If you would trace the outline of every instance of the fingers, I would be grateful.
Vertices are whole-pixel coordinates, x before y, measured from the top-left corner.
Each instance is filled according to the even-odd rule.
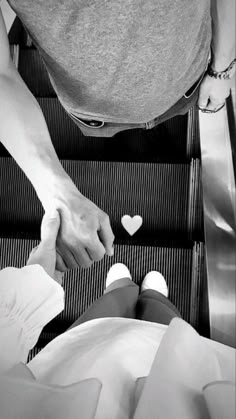
[[[59,212],[55,210],[54,212],[50,213],[45,213],[42,221],[41,228],[41,243],[43,243],[43,246],[48,248],[49,249],[55,249],[57,236],[60,226],[60,217]]]
[[[106,252],[105,248],[101,242],[96,234],[91,240],[91,246],[87,247],[86,250],[91,260],[96,261],[100,261],[104,256]]]
[[[212,95],[210,96],[205,93],[203,89],[201,93],[201,90],[200,93],[198,103],[198,107],[202,112],[207,113],[215,113],[217,112],[224,107],[225,103],[226,102],[219,102],[219,100],[213,96]]]
[[[64,270],[64,268],[76,268],[79,266],[90,267],[94,261],[98,261],[102,259],[106,253],[111,256],[113,255],[113,246],[114,236],[112,232],[108,215],[103,212],[93,203],[85,197],[73,189],[65,191],[62,203],[59,199],[57,206],[60,210],[59,221],[58,225],[51,223],[53,222],[46,218],[42,224],[42,239],[51,245],[56,242],[58,251],[61,256],[57,256],[57,266]]]
[[[114,235],[111,228],[110,221],[108,216],[104,217],[100,224],[100,230],[98,231],[98,235],[104,247],[105,247],[106,253],[109,256],[113,256],[114,252],[113,245],[114,239]]]
[[[56,270],[62,272],[66,272],[67,268],[61,255],[58,251],[57,249],[56,256]]]
[[[72,242],[69,246],[67,246],[62,243],[59,244],[58,247],[59,252],[63,255],[63,262],[66,267],[70,269],[74,269],[78,268],[78,266],[86,267],[90,267],[92,265],[93,261],[86,250],[81,244],[81,243],[78,242],[72,246]]]
[[[204,113],[215,113],[219,111],[225,106],[225,102],[220,104],[210,100],[206,107],[200,107],[198,104],[198,108]]]
[[[54,278],[56,282],[58,282],[61,286],[62,284],[63,276],[63,272],[58,271],[56,270],[54,274]]]
[[[73,255],[79,266],[86,268],[90,267],[93,263],[93,261],[90,256],[86,249],[86,248],[81,245],[79,247],[78,245],[77,249],[76,256],[74,252]]]
[[[228,97],[230,90],[229,85],[227,81],[217,80],[210,77],[206,75],[201,84],[199,94],[198,103],[198,107],[202,112],[207,113],[215,113],[224,107],[226,98]]]
[[[106,252],[105,247],[99,239],[98,234],[93,234],[90,238],[89,243],[87,242],[84,246],[78,242],[72,246],[70,243],[70,247],[66,247],[63,245],[60,246],[60,252],[57,252],[57,264],[56,266],[58,270],[63,271],[69,268],[75,269],[79,266],[85,267],[87,268],[91,266],[94,261],[100,261],[104,256]],[[112,242],[108,252],[111,257],[113,254],[113,248],[112,246],[114,238],[113,233],[111,238]],[[64,254],[62,259],[62,257],[60,253]]]

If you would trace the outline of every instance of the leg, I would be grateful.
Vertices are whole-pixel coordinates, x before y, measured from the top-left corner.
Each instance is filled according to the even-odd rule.
[[[103,296],[94,302],[80,318],[73,323],[70,329],[89,320],[108,317],[114,317],[135,318],[135,309],[139,292],[139,287],[133,283],[130,277],[122,277],[111,282],[111,284],[107,287]]]
[[[142,320],[168,325],[174,317],[182,317],[174,305],[163,295],[157,291],[149,289],[141,293],[138,300],[136,308],[136,318]]]
[[[167,299],[168,291],[166,282],[164,278],[160,273],[156,271],[152,271],[147,274],[144,279],[141,288],[141,293],[138,299],[136,310],[136,318],[142,320],[168,325],[174,317],[181,317],[181,315],[173,304]]]

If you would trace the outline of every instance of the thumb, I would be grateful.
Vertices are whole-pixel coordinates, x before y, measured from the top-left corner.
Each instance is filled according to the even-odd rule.
[[[57,237],[60,225],[60,216],[58,211],[56,210],[51,211],[53,212],[48,213],[46,212],[42,220],[41,229],[41,242],[45,245],[50,248],[55,248],[56,242]]]

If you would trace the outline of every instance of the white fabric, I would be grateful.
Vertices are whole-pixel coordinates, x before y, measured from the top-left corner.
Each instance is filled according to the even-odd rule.
[[[0,272],[0,373],[5,371],[18,362],[26,362],[29,350],[34,347],[44,326],[64,309],[64,292],[61,286],[56,283],[52,278],[48,276],[41,266],[37,265],[25,267],[21,269],[11,268],[6,268]]]
[[[36,378],[48,384],[67,385],[71,383],[93,377],[97,377],[103,383],[97,412],[96,419],[104,419],[127,418],[133,407],[133,400],[136,384],[136,378],[148,375],[158,347],[166,330],[166,326],[136,320],[119,318],[109,318],[89,321],[71,330],[55,339],[31,361],[28,365]]]
[[[148,419],[204,419],[209,418],[208,410],[203,395],[203,388],[210,383],[218,381],[229,380],[235,380],[235,351],[231,349],[231,370],[227,371],[219,360],[212,344],[209,345],[209,341],[202,339],[192,327],[181,319],[175,317],[170,324],[163,338],[141,396],[135,414],[134,419],[143,419],[148,410]],[[219,403],[224,405],[226,412],[227,407],[222,399]],[[171,404],[166,398],[167,394]],[[209,417],[216,419],[215,415]]]
[[[70,330],[57,338],[44,348],[27,366],[33,374],[22,374],[12,370],[7,379],[0,381],[0,401],[6,410],[9,404],[11,410],[6,419],[28,419],[31,414],[34,419],[58,418],[65,418],[65,410],[59,408],[63,399],[68,411],[68,419],[82,418],[87,419],[127,419],[133,416],[134,402],[138,404],[136,389],[136,378],[148,376],[160,344],[167,330],[166,326],[137,320],[116,318],[93,320]],[[10,269],[2,271],[0,275],[1,320],[0,327],[0,363],[6,369],[26,360],[26,353],[36,341],[43,326],[62,310],[63,304],[63,292],[60,286],[49,277],[38,267],[28,267],[21,270]],[[234,367],[235,350],[207,340],[207,344],[211,346],[217,356],[219,364],[227,379],[236,379],[231,372]],[[84,382],[87,378],[93,381]]]
[[[204,388],[204,395],[210,416],[216,419],[236,419],[236,387],[235,383],[230,382],[226,381],[222,381],[220,382],[214,382]]]
[[[87,419],[93,419],[95,414],[101,388],[101,383],[96,379],[91,379],[68,386],[50,386],[22,377],[0,377],[0,415],[1,419]]]
[[[149,375],[158,348],[167,330],[166,326],[137,320],[116,318],[93,320],[72,329],[54,340],[36,357],[28,365],[33,374],[41,381],[52,384],[68,384],[91,377],[98,377],[102,384],[102,388],[95,419],[128,419],[133,411],[136,386],[136,378],[145,377]],[[223,379],[235,380],[234,368],[235,364],[235,350],[206,339],[204,341],[219,359],[219,367],[222,372]],[[196,334],[199,340],[203,340]]]

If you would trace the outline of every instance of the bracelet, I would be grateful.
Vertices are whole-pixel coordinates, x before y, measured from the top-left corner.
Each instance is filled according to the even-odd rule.
[[[231,78],[234,72],[234,68],[236,61],[236,59],[234,59],[226,69],[222,71],[218,72],[213,70],[210,66],[210,63],[207,70],[207,74],[211,77],[222,80],[223,79],[227,80]]]

